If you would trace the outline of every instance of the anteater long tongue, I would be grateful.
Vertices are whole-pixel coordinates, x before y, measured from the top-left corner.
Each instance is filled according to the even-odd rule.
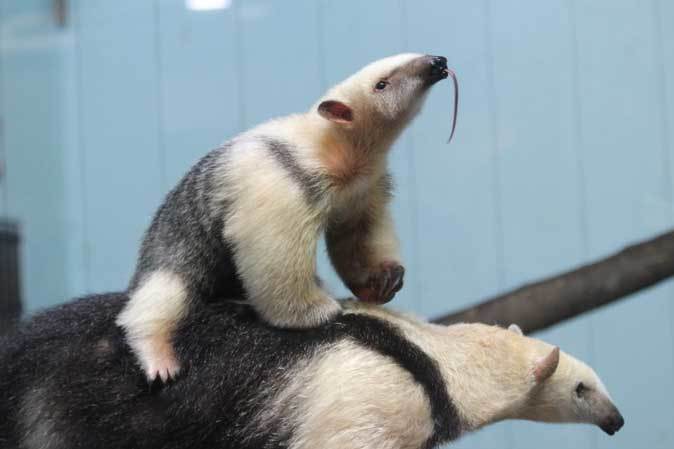
[[[457,118],[458,107],[459,95],[458,81],[455,73],[450,69],[445,69],[448,75],[452,78],[454,89],[454,104],[452,126],[451,133],[447,143],[450,143],[454,135],[456,126]]]

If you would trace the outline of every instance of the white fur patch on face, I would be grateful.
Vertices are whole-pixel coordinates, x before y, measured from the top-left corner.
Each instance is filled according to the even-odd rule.
[[[593,371],[592,373],[598,390],[601,393],[607,398],[612,401],[612,398],[606,387],[602,381],[597,374]]]
[[[359,140],[377,135],[376,142],[369,142],[370,146],[380,145],[388,146],[409,122],[419,111],[428,90],[421,77],[410,72],[396,78],[394,73],[424,54],[406,53],[385,58],[372,62],[342,82],[331,88],[319,102],[335,100],[345,104],[353,111],[353,120],[351,125],[362,138]],[[388,83],[388,87],[379,90],[375,87],[381,82]]]
[[[368,78],[373,81],[378,77],[388,73],[399,67],[408,63],[415,59],[423,56],[423,54],[413,53],[404,53],[402,54],[394,55],[372,62],[351,77],[354,78],[363,79]]]
[[[290,429],[294,430],[288,446],[292,449],[340,449],[351,448],[374,449],[417,449],[425,443],[434,431],[428,399],[422,387],[412,379],[410,373],[398,366],[388,358],[361,347],[350,341],[342,341],[330,347],[325,348],[308,363],[294,372],[285,386],[275,397],[271,404],[255,420],[254,426],[265,428],[265,423],[282,421]]]
[[[610,400],[610,395],[602,381],[593,369],[583,362],[567,354],[564,354],[565,368],[560,375],[568,384],[568,388],[574,388],[580,382],[584,383],[585,386],[597,391]]]

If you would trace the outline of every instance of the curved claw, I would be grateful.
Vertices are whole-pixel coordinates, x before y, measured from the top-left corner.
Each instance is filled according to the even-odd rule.
[[[398,265],[391,270],[389,285],[390,287],[386,293],[386,297],[390,296],[389,300],[392,299],[395,294],[400,291],[403,286],[404,280],[404,275],[405,271],[403,266]]]
[[[405,270],[402,266],[396,263],[386,263],[381,265],[381,271],[371,275],[368,280],[366,286],[353,289],[355,295],[361,300],[368,302],[379,304],[383,304],[391,301],[397,292],[402,288]]]

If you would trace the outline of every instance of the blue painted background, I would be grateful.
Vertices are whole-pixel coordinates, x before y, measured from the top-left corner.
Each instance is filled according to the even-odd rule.
[[[394,148],[392,164],[398,185],[395,212],[408,269],[406,287],[394,305],[429,316],[457,308],[497,292],[601,256],[673,226],[674,124],[674,2],[663,0],[616,0],[310,1],[234,0],[230,7],[215,11],[189,11],[182,0],[71,0],[66,28],[55,25],[49,0],[0,0],[0,162],[7,171],[0,179],[0,214],[20,219],[24,230],[22,287],[30,311],[85,293],[123,288],[130,276],[139,239],[161,197],[197,157],[237,132],[272,116],[307,109],[325,88],[374,59],[406,50],[447,55],[461,82],[459,127],[453,145],[444,145],[449,130],[451,93],[448,82],[435,88],[422,115]],[[612,439],[593,428],[517,423],[498,424],[458,443],[463,448],[674,448],[674,285],[670,282],[540,334],[597,367],[627,418],[627,427]],[[344,292],[323,258],[322,270],[336,292]]]

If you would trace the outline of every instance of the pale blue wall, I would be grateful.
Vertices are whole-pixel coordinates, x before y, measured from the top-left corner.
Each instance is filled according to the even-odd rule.
[[[0,0],[0,97],[3,128],[0,150],[8,165],[7,177],[0,180],[0,212],[23,221],[23,286],[30,310],[88,292],[123,288],[131,272],[139,238],[161,198],[193,161],[229,136],[268,117],[307,108],[324,89],[375,58],[407,50],[447,55],[461,82],[459,127],[453,145],[444,145],[449,129],[451,96],[448,82],[435,88],[422,115],[396,147],[391,159],[398,186],[395,210],[408,268],[406,287],[394,304],[428,316],[456,308],[494,293],[598,257],[673,226],[674,125],[674,2],[663,0],[617,0],[309,1],[235,0],[229,9],[210,12],[188,12],[182,0],[71,0],[71,17],[65,30],[53,25],[48,0]],[[674,286],[667,283],[620,303],[574,320],[540,335],[588,361],[601,373],[628,420],[625,429],[612,439],[592,428],[517,423],[497,425],[459,443],[458,447],[521,448],[674,448]],[[336,290],[344,292],[324,263],[322,269]]]
[[[0,0],[0,87],[1,141],[0,145],[6,168],[0,181],[2,201],[0,212],[20,220],[25,236],[21,254],[23,265],[22,289],[31,306],[65,298],[68,287],[68,277],[63,257],[66,246],[64,235],[66,231],[64,209],[66,201],[63,162],[67,150],[65,121],[63,106],[66,92],[63,86],[67,61],[63,57],[68,42],[57,31],[49,16],[45,15],[46,1],[14,1]]]

